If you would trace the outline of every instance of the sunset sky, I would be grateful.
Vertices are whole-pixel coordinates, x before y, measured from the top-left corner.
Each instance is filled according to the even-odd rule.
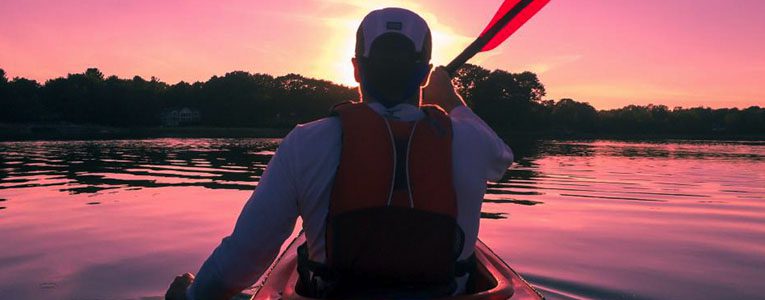
[[[235,70],[282,75],[292,72],[354,86],[350,63],[356,28],[365,14],[372,9],[393,6],[405,7],[417,12],[427,20],[434,34],[434,64],[445,64],[475,38],[501,4],[501,0],[448,1],[440,0],[398,1],[304,0],[259,1],[120,0],[1,0],[0,7],[0,65],[11,77],[19,76],[41,81],[98,66],[106,75],[156,77],[169,83],[203,80]],[[547,99],[568,98],[589,102],[599,109],[615,108],[630,104],[664,104],[670,106],[746,107],[765,103],[765,0],[552,0],[549,5],[501,46],[491,52],[480,54],[471,62],[490,69],[498,68],[516,72],[527,70],[537,73],[547,89]]]

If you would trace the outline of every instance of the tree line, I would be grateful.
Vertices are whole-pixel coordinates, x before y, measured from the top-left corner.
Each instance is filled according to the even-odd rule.
[[[162,116],[172,109],[189,108],[200,112],[199,126],[286,128],[326,116],[334,104],[359,98],[356,89],[326,81],[293,74],[275,77],[271,75],[238,71],[228,73],[223,76],[215,76],[204,82],[167,84],[156,78],[145,79],[138,76],[128,79],[112,76],[106,77],[97,69],[91,68],[83,72],[49,80],[42,84],[32,80],[17,77],[9,80],[4,71],[0,68],[0,123],[28,123],[101,125],[123,127],[149,127],[162,125]],[[702,107],[688,108],[676,107],[671,109],[663,105],[630,105],[619,109],[597,110],[589,104],[571,99],[545,100],[545,88],[535,73],[529,72],[513,73],[502,70],[490,70],[474,65],[467,65],[458,71],[455,81],[458,90],[475,112],[494,128],[501,132],[552,132],[574,134],[686,134],[702,135],[747,134],[765,135],[765,109],[757,106],[742,109],[732,108],[714,109]]]

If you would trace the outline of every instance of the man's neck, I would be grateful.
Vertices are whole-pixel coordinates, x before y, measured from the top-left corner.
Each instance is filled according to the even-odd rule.
[[[412,121],[420,119],[423,115],[423,111],[417,106],[411,105],[407,103],[399,104],[393,107],[386,107],[380,103],[376,102],[363,102],[367,105],[373,110],[379,114],[387,118],[395,120],[406,121]]]
[[[393,103],[389,106],[387,106],[381,102],[376,100],[375,98],[370,96],[363,93],[361,93],[361,102],[368,103],[378,103],[389,108],[395,107],[396,105],[403,104],[407,104],[415,106],[419,106],[420,101],[419,100],[419,95],[416,97],[412,97],[404,101]]]

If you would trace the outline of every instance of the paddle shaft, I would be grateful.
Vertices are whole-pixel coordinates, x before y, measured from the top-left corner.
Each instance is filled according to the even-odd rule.
[[[457,70],[463,66],[467,61],[481,51],[484,46],[495,36],[513,19],[525,8],[533,1],[531,0],[521,0],[501,18],[487,30],[484,34],[480,36],[474,41],[455,58],[445,67],[450,76],[454,76]]]

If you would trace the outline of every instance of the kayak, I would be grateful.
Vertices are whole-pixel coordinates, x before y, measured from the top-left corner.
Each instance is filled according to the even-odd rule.
[[[473,289],[470,293],[446,298],[444,299],[459,299],[463,300],[476,299],[508,299],[519,300],[544,299],[542,295],[536,290],[483,243],[479,239],[475,250],[477,270],[473,274]],[[255,294],[248,298],[253,300],[268,299],[282,299],[305,300],[315,299],[302,296],[296,293],[295,288],[298,281],[297,262],[297,247],[305,242],[305,236],[301,233],[290,243],[286,249],[274,263],[269,272],[256,290]],[[238,299],[248,299],[243,297]]]

